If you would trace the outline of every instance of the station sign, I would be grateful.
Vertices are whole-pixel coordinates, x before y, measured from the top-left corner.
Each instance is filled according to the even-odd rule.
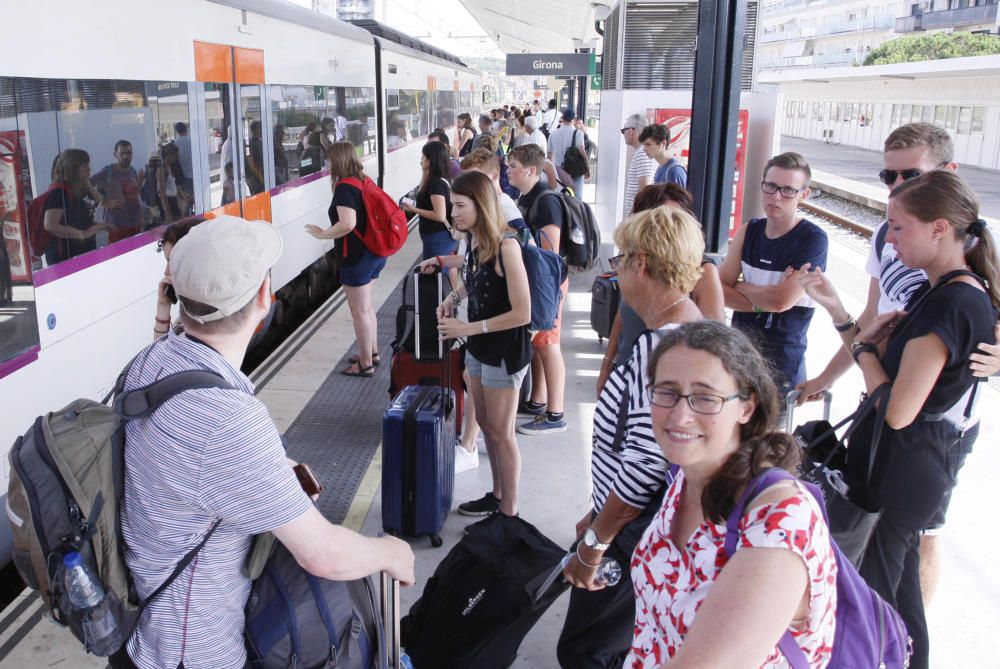
[[[583,54],[570,53],[566,54],[507,54],[506,61],[506,75],[511,76],[546,75],[553,76],[559,75],[566,76],[588,76],[596,73],[596,54],[590,53]]]

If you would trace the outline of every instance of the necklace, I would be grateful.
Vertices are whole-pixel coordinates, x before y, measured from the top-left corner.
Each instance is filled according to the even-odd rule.
[[[658,311],[651,324],[655,324],[662,325],[662,318],[673,308],[690,297],[686,295],[682,295],[682,296],[670,304]]]

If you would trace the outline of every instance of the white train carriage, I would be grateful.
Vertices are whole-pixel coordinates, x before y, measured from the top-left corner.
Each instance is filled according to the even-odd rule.
[[[70,6],[60,0],[17,1],[0,4],[0,22],[7,27],[7,51],[15,55],[0,72],[0,212],[4,238],[0,255],[0,444],[10,445],[35,416],[81,396],[100,397],[109,390],[119,369],[151,338],[157,282],[165,267],[156,245],[165,220],[163,198],[144,199],[143,172],[155,173],[165,145],[181,146],[180,214],[234,214],[271,221],[281,232],[285,249],[271,276],[277,298],[269,327],[247,359],[258,361],[337,288],[332,242],[320,242],[302,231],[306,222],[326,225],[331,188],[324,160],[312,160],[305,150],[326,118],[332,123],[330,138],[352,141],[370,174],[397,198],[420,181],[419,149],[430,130],[443,124],[450,133],[458,112],[479,113],[480,76],[449,55],[396,34],[374,37],[369,31],[278,0],[175,0],[165,3],[107,0],[98,6]],[[49,190],[55,158],[68,148],[87,151],[94,174],[116,162],[115,146],[121,139],[131,143],[139,204],[128,213],[97,207],[94,220],[109,222],[113,231],[96,235],[91,249],[52,254],[30,222],[29,203]],[[385,133],[390,118],[406,121],[406,135],[388,142]],[[0,562],[9,556],[9,533],[0,528]],[[4,491],[10,466],[3,445]],[[122,196],[133,204],[137,197],[133,191]]]

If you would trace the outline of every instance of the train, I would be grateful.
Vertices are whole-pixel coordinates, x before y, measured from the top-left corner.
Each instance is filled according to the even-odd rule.
[[[0,369],[0,444],[10,445],[40,415],[80,397],[103,398],[128,360],[151,341],[157,286],[165,266],[158,245],[164,224],[184,216],[230,214],[269,221],[282,235],[285,250],[272,272],[275,306],[247,356],[248,368],[259,362],[337,290],[333,242],[317,240],[304,232],[306,222],[326,226],[332,188],[321,148],[331,141],[352,141],[369,175],[397,199],[420,182],[420,148],[435,127],[451,132],[459,113],[478,114],[482,108],[482,75],[452,55],[374,22],[345,23],[281,0],[173,0],[169,3],[106,0],[98,5],[50,0],[16,0],[0,5],[8,54],[0,79],[0,213],[4,241],[0,251]],[[96,221],[105,225],[84,244],[64,244],[33,224],[31,201],[47,195],[57,168],[53,161],[68,149],[84,149],[90,158]],[[0,523],[0,562],[9,562],[11,549],[8,525]],[[5,492],[10,469],[6,448],[3,452]]]

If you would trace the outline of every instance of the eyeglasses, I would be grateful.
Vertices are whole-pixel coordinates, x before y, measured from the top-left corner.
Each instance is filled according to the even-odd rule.
[[[789,199],[794,197],[805,189],[798,189],[788,186],[781,186],[772,182],[765,181],[761,183],[761,191],[767,194],[774,194],[779,192],[783,198]]]
[[[890,186],[894,185],[900,176],[906,181],[921,176],[924,172],[919,169],[894,170],[884,169],[878,173],[879,178],[885,185]]]
[[[651,404],[665,408],[675,408],[681,399],[685,399],[692,410],[697,413],[707,415],[719,414],[727,402],[742,397],[739,393],[725,397],[707,393],[681,394],[674,390],[650,385],[647,389],[647,395]]]
[[[627,131],[634,130],[634,128],[628,127],[624,127],[626,128],[621,128],[620,132],[624,135]]]
[[[617,272],[621,266],[621,265],[626,254],[625,253],[621,253],[608,259],[608,263],[611,270]]]

